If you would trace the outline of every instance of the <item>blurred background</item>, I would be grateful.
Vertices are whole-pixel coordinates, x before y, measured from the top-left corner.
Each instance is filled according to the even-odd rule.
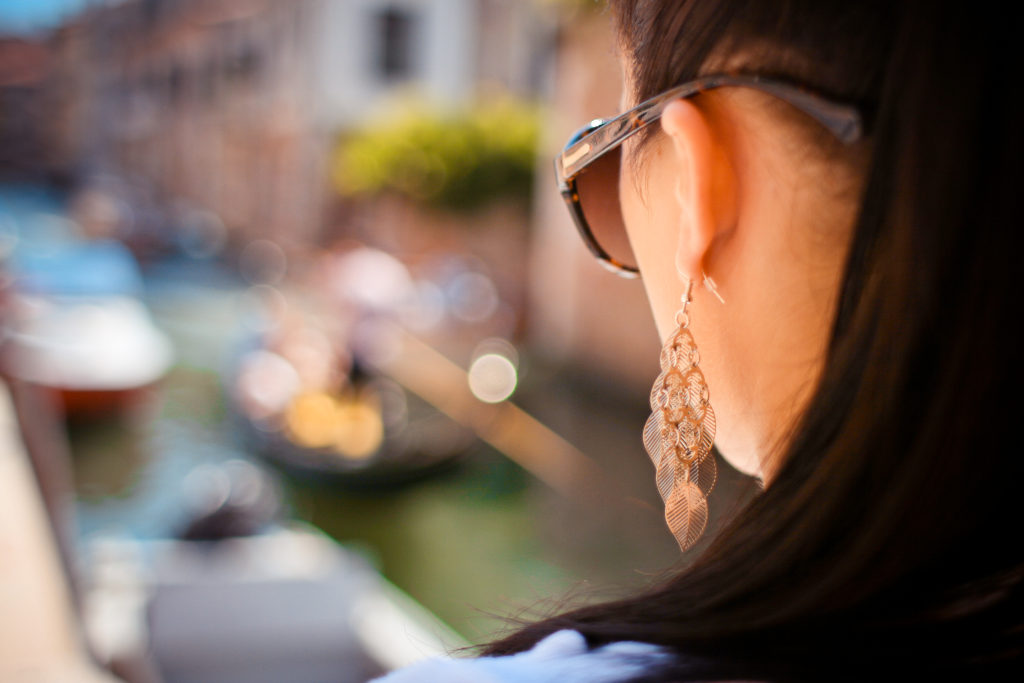
[[[620,73],[603,3],[579,0],[1,0],[0,13],[0,500],[6,500],[0,543],[0,677],[66,665],[65,680],[190,681],[360,681],[427,655],[486,642],[521,618],[634,590],[684,560],[664,524],[651,466],[640,441],[659,345],[640,282],[609,276],[586,252],[554,187],[550,160],[577,126],[619,110]],[[754,485],[720,462],[712,526],[749,495]]]

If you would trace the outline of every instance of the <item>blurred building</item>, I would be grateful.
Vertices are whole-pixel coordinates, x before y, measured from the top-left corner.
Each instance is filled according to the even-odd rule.
[[[455,107],[483,94],[493,84],[520,94],[533,95],[542,82],[546,24],[533,3],[502,0],[126,0],[95,6],[54,36],[55,88],[64,94],[57,146],[84,171],[117,174],[139,193],[161,200],[182,201],[216,215],[236,242],[268,237],[284,246],[316,242],[328,196],[326,161],[338,132],[381,116],[396,100],[426,102],[442,107]]]
[[[47,85],[52,65],[51,54],[44,42],[22,38],[0,36],[0,179],[36,177],[48,172],[54,164],[50,148],[47,144],[47,135],[51,124]]]
[[[658,371],[659,341],[641,281],[618,278],[599,265],[584,246],[556,189],[550,163],[576,129],[592,119],[610,117],[621,111],[621,75],[607,14],[590,8],[565,15],[556,43],[551,104],[542,146],[536,203],[534,208],[531,253],[529,308],[532,344],[560,363],[574,366],[599,380],[611,381],[620,395],[630,391],[639,396],[647,392]]]
[[[540,155],[530,245],[522,244],[494,218],[479,219],[495,229],[475,232],[477,242],[498,254],[491,262],[495,277],[525,283],[531,345],[558,361],[641,388],[656,374],[657,340],[640,283],[615,279],[595,264],[581,244],[551,180],[550,159],[580,123],[619,110],[620,78],[606,13],[567,0],[124,0],[98,4],[58,30],[50,42],[50,54],[35,58],[49,63],[33,90],[10,90],[6,96],[46,103],[46,118],[22,117],[23,125],[47,128],[45,154],[19,153],[17,158],[49,158],[50,165],[83,177],[118,177],[124,203],[133,207],[136,229],[145,222],[147,205],[171,208],[148,229],[166,238],[184,213],[217,223],[235,246],[266,237],[290,251],[322,242],[332,197],[328,168],[334,142],[344,129],[375,121],[411,104],[451,109],[499,91],[545,100],[551,108]],[[424,221],[407,215],[390,218],[409,225],[406,235]],[[523,274],[519,252],[530,248],[529,274]]]

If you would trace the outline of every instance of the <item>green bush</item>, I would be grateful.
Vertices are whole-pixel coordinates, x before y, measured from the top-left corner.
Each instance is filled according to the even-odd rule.
[[[335,151],[333,174],[336,189],[345,196],[363,196],[387,193],[396,193],[432,207],[460,211],[469,211],[497,200],[528,201],[532,190],[540,118],[536,108],[512,101],[503,101],[453,115],[410,110],[395,120],[343,135]]]

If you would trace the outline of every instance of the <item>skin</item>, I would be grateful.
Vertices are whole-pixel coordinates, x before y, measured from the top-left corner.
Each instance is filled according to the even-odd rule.
[[[856,209],[860,175],[851,160],[824,153],[808,132],[815,124],[779,114],[779,104],[762,94],[734,87],[671,103],[661,118],[660,129],[638,156],[637,142],[627,143],[620,181],[623,214],[660,336],[665,340],[676,330],[675,317],[687,279],[695,281],[688,313],[717,419],[716,444],[721,454],[739,470],[770,482],[788,433],[808,402],[822,369]],[[702,284],[705,274],[714,280],[724,305]]]

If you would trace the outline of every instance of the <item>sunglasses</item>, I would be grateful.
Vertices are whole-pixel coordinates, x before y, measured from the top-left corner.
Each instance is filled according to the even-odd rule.
[[[612,271],[625,277],[637,277],[639,272],[623,221],[619,195],[619,178],[621,162],[621,146],[624,141],[659,118],[669,103],[720,87],[747,87],[772,95],[812,117],[844,143],[851,144],[862,137],[864,128],[861,115],[856,107],[830,101],[802,87],[781,81],[750,75],[716,74],[695,79],[647,100],[615,118],[594,120],[575,133],[555,160],[555,169],[558,186],[584,242],[595,257]]]

